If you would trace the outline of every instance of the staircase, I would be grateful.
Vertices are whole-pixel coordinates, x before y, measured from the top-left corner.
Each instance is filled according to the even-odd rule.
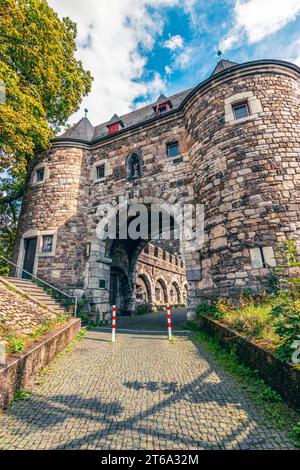
[[[52,298],[51,295],[47,294],[43,288],[38,286],[30,280],[18,278],[8,277],[4,278],[17,289],[30,296],[37,300],[41,304],[45,306],[49,309],[60,315],[66,315],[68,312],[61,306],[59,302]]]

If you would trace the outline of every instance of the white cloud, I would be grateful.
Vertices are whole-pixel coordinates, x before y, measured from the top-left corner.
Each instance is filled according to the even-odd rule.
[[[184,42],[182,36],[178,35],[173,35],[175,36],[170,36],[169,39],[164,42],[164,47],[169,49],[172,51],[174,51],[178,49],[182,49],[184,46]]]
[[[172,68],[168,65],[165,66],[165,71],[167,75],[173,74],[172,73]]]
[[[220,48],[224,51],[231,48],[246,37],[247,41],[251,44],[258,42],[268,35],[277,31],[296,18],[300,11],[300,0],[236,0],[234,11],[234,19],[235,23],[233,29],[230,33],[220,44]]]
[[[195,53],[195,49],[192,47],[186,47],[180,54],[179,53],[175,59],[175,68],[183,70],[187,68],[187,67],[190,63],[193,55]]]
[[[167,75],[171,75],[174,71],[179,70],[183,70],[187,68],[191,61],[193,51],[193,47],[185,47],[183,38],[179,35],[169,36],[169,39],[164,42],[163,46],[171,50],[172,56],[172,65],[165,65],[165,71]]]
[[[152,49],[156,39],[163,31],[163,16],[161,12],[162,7],[179,5],[182,0],[90,0],[83,2],[79,0],[48,0],[49,5],[61,16],[68,16],[77,23],[78,31],[78,46],[77,57],[82,60],[84,67],[92,72],[94,79],[92,91],[90,95],[84,99],[80,111],[73,116],[70,121],[75,122],[84,115],[83,108],[89,108],[88,116],[94,125],[109,119],[114,113],[123,114],[132,109],[134,100],[139,97],[147,95],[152,99],[165,90],[166,84],[163,78],[156,72],[148,73],[147,78],[143,79],[148,54]],[[146,8],[151,7],[151,12]]]
[[[294,63],[299,66],[300,66],[300,37],[299,39],[293,42],[288,48],[287,52],[288,56],[287,60]]]

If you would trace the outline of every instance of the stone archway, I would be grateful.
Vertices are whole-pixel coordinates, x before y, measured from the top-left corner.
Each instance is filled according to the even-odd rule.
[[[100,318],[104,319],[109,317],[111,313],[111,295],[107,295],[106,291],[110,292],[111,274],[114,268],[119,268],[123,270],[127,277],[128,281],[127,285],[128,291],[127,301],[124,304],[123,310],[127,312],[134,312],[136,308],[136,284],[137,278],[136,267],[138,259],[140,255],[148,243],[152,241],[151,237],[132,239],[119,239],[118,237],[121,229],[121,225],[117,231],[117,240],[108,238],[104,241],[99,235],[99,231],[91,244],[91,250],[88,267],[86,281],[87,288],[86,290],[93,312],[97,311],[101,313]],[[177,227],[180,210],[180,193],[169,193],[164,194],[164,199],[156,197],[136,197],[126,200],[126,204],[129,209],[135,205],[143,204],[147,207],[151,208],[156,207],[158,212],[162,212],[171,222],[171,231]],[[116,217],[116,213],[120,210],[120,206],[117,200],[113,200],[109,205],[112,209],[112,215],[106,215],[110,212],[103,206],[97,208],[98,223],[97,230],[99,226],[105,227],[109,222],[111,217]],[[166,280],[162,279],[162,284],[159,286],[161,294],[159,304],[162,305],[169,302],[169,296],[168,287],[170,284],[170,279]],[[185,244],[180,243],[180,253],[185,262],[185,266],[188,271],[189,268],[191,256],[185,257]],[[116,251],[123,252],[125,262],[121,262],[116,259]],[[98,290],[99,278],[106,282],[106,290]],[[152,304],[157,303],[155,296],[155,283],[153,278],[152,287]],[[164,231],[160,225],[156,235],[160,236]],[[195,254],[193,256],[192,263],[197,262]],[[127,228],[132,219],[127,220]],[[179,292],[178,296],[176,289],[176,296],[181,297]]]
[[[136,284],[136,291],[135,295],[137,304],[152,304],[152,299],[153,297],[151,284],[149,280],[146,275],[142,274],[137,275]]]
[[[170,291],[169,299],[170,303],[174,305],[178,305],[182,303],[181,298],[180,288],[177,282],[175,281],[173,281],[170,287]]]
[[[112,267],[110,275],[110,288],[109,293],[110,297],[109,300],[111,305],[117,305],[117,314],[122,315],[130,315],[131,311],[131,291],[128,277],[125,271],[117,267]]]
[[[155,283],[155,304],[158,305],[164,305],[168,303],[168,294],[166,282],[161,278],[158,278]]]

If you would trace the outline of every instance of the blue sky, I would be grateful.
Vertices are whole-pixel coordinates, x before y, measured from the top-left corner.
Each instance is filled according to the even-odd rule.
[[[76,22],[78,27],[78,56],[95,77],[91,94],[83,101],[80,111],[70,118],[70,123],[75,122],[84,115],[83,108],[88,107],[90,120],[95,125],[110,119],[114,113],[121,115],[144,104],[154,101],[161,92],[167,95],[173,94],[195,85],[209,76],[218,60],[217,53],[218,49],[222,49],[225,58],[241,63],[250,60],[273,58],[292,61],[300,65],[300,0],[100,0],[47,0],[60,16],[68,16]]]

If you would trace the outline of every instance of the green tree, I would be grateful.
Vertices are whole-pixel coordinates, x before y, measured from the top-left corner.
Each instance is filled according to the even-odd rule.
[[[75,58],[76,45],[75,40],[77,32],[75,24],[68,18],[61,20],[45,0],[0,0],[0,81],[4,82],[6,90],[6,103],[0,105],[0,170],[7,170],[17,174],[21,170],[26,170],[28,160],[33,157],[37,148],[45,149],[54,133],[65,123],[71,114],[77,110],[82,98],[90,91],[92,80],[90,72],[84,70],[82,63]]]
[[[0,198],[2,198],[2,204],[0,204],[0,275],[8,274],[9,268],[8,264],[1,258],[3,257],[10,259],[12,256],[15,237],[16,236],[17,224],[20,208],[20,195],[22,192],[23,178],[13,177],[4,177],[0,179]]]
[[[47,149],[50,140],[71,115],[78,109],[83,96],[87,95],[91,89],[92,79],[90,72],[84,70],[81,62],[75,58],[76,46],[75,40],[77,33],[76,25],[68,18],[60,19],[45,0],[0,0],[0,255],[10,257],[12,250],[20,204],[24,186],[26,172],[30,161],[35,155],[37,150]],[[2,98],[5,89],[5,102]],[[7,268],[2,266],[2,272]]]
[[[297,249],[295,240],[290,239],[283,242],[278,249],[278,257],[279,263],[274,276],[276,288],[275,290],[277,295],[276,305],[272,308],[272,315],[276,318],[275,331],[280,338],[281,343],[277,349],[275,355],[277,358],[285,362],[291,361],[293,350],[293,345],[295,341],[300,340],[300,274],[299,270],[300,264],[298,257]]]

